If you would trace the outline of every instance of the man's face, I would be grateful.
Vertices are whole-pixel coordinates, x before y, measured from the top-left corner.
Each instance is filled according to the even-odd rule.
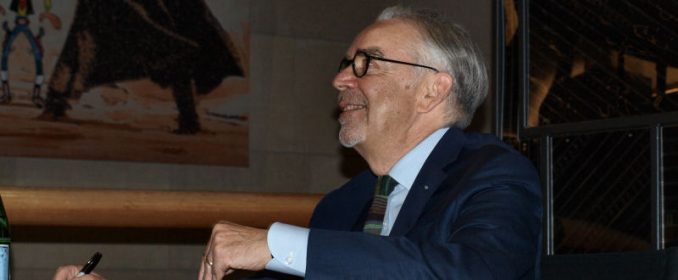
[[[355,76],[350,65],[338,73],[333,82],[334,87],[339,90],[340,125],[339,140],[345,147],[354,147],[359,151],[378,145],[386,144],[390,141],[399,141],[403,140],[415,115],[415,93],[420,90],[419,76],[415,67],[372,59],[370,63],[366,74],[359,78]],[[352,59],[357,51],[362,51],[372,56],[408,62],[417,62],[416,50],[420,41],[420,37],[416,29],[408,23],[400,20],[388,20],[375,23],[368,27],[356,37],[346,54],[346,58]]]

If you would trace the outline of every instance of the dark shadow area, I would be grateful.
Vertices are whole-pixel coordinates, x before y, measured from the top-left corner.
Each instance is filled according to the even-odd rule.
[[[369,167],[365,160],[353,149],[345,148],[340,148],[340,152],[342,159],[341,167],[341,171],[342,175],[349,177],[353,177],[362,172],[370,168]]]
[[[481,106],[479,106],[474,114],[472,121],[468,127],[464,130],[471,132],[488,132],[484,130],[487,123],[491,123],[491,120],[487,118],[486,114],[487,110],[491,110],[493,108],[487,105],[493,102],[494,97],[490,96],[492,91],[491,91],[487,98]]]
[[[678,248],[670,248],[665,250],[642,252],[620,253],[586,254],[560,255],[545,256],[542,261],[542,279],[547,280],[573,279],[586,280],[625,279],[629,280],[634,279],[642,280],[651,279],[678,279]]]

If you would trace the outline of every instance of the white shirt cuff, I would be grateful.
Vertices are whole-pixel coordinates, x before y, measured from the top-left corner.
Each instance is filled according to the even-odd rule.
[[[267,237],[268,246],[274,258],[267,263],[266,269],[302,277],[305,275],[309,229],[286,224],[277,222],[270,226]]]

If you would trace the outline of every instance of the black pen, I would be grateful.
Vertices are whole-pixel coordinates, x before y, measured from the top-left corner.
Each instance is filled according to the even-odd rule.
[[[80,277],[88,274],[91,273],[96,266],[99,262],[102,256],[101,252],[96,252],[84,266],[76,276],[76,277]]]

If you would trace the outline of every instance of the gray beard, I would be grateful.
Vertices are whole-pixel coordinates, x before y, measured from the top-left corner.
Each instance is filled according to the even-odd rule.
[[[339,141],[342,145],[343,146],[347,148],[352,148],[359,143],[363,142],[365,140],[365,136],[364,134],[354,135],[346,135],[346,130],[350,130],[350,128],[347,128],[342,125],[340,129],[339,136]]]

